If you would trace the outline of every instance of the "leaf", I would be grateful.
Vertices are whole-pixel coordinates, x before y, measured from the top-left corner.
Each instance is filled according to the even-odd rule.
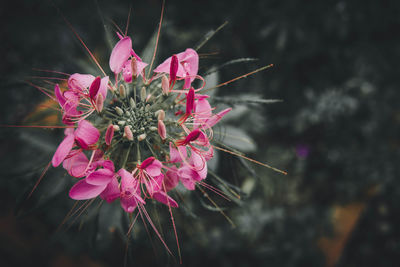
[[[218,85],[219,79],[219,72],[217,71],[215,71],[204,77],[206,86],[209,87],[214,87]],[[208,95],[214,98],[217,91],[218,90],[210,90],[212,91],[208,91],[207,94]]]
[[[246,132],[238,128],[231,126],[226,126],[223,128],[223,132],[215,131],[214,132],[214,136],[215,138],[228,146],[232,147],[239,150],[243,152],[252,152],[256,151],[256,145],[252,138],[248,136]]]
[[[202,46],[203,46],[217,33],[228,24],[228,21],[226,21],[215,30],[212,30],[207,33],[204,37],[202,41],[197,45],[196,45],[194,50],[198,51]]]
[[[247,62],[253,62],[259,60],[256,58],[237,58],[239,59],[234,59],[220,65],[216,67],[211,68],[210,70],[203,74],[205,75],[202,76],[206,77],[214,73],[219,71],[221,69],[230,65],[233,65],[238,63]],[[210,86],[208,87],[212,87],[214,86]],[[216,86],[217,84],[213,85]]]
[[[214,100],[218,102],[224,103],[229,105],[244,104],[270,104],[274,103],[283,102],[283,100],[279,99],[263,99],[262,96],[255,94],[242,94],[234,97],[214,97]]]

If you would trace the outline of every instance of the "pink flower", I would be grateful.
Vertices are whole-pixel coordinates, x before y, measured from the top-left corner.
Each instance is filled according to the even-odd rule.
[[[70,90],[69,91],[74,93],[80,97],[89,97],[94,100],[98,93],[102,94],[105,100],[107,96],[107,89],[109,78],[108,76],[102,78],[98,77],[94,77],[93,75],[87,74],[82,74],[76,73],[72,74],[68,80],[68,86]],[[92,92],[93,88],[97,88],[96,93]]]
[[[192,153],[190,157],[188,162],[183,162],[182,166],[178,169],[177,175],[179,176],[180,180],[185,187],[189,190],[194,190],[196,182],[200,181],[206,178],[207,174],[207,164],[205,159],[202,155],[192,151]]]
[[[72,125],[76,122],[84,119],[96,110],[100,112],[103,106],[104,101],[107,96],[107,88],[109,79],[108,76],[101,79],[88,74],[84,74],[74,73],[68,80],[68,85],[69,89],[62,93],[58,84],[55,87],[55,95],[63,111],[63,122],[68,125]],[[88,100],[83,103],[80,102],[84,99]],[[76,109],[81,106],[81,110]]]
[[[229,108],[225,109],[218,113],[213,115],[212,113],[212,109],[207,99],[205,98],[199,98],[196,103],[195,107],[194,120],[194,128],[200,128],[207,129],[212,127],[216,124],[228,113],[233,109]]]
[[[185,146],[189,148],[193,151],[197,153],[202,155],[205,159],[206,161],[210,160],[213,156],[213,147],[210,143],[208,138],[204,132],[199,129],[195,129],[189,133],[185,138],[175,141],[175,145],[179,147],[181,146]]]
[[[82,200],[94,198],[100,195],[108,186],[111,182],[112,184],[115,179],[114,171],[114,164],[109,160],[105,160],[98,162],[94,162],[90,169],[91,169],[86,178],[79,181],[70,189],[69,196],[73,199],[78,200]],[[103,167],[101,168],[96,170],[97,167]]]
[[[168,178],[168,182],[165,182],[166,186],[168,183],[168,188],[172,188],[176,186],[176,180],[179,179],[186,188],[190,190],[194,190],[196,182],[200,181],[206,178],[207,174],[207,159],[203,155],[192,150],[189,158],[187,158],[186,146],[178,146],[177,149],[173,148],[170,142],[170,151],[171,161],[175,163],[181,162],[181,166],[177,169],[176,167],[170,168],[166,175]]]
[[[139,172],[138,177],[139,181],[144,184],[145,184],[147,192],[152,196],[154,192],[160,191],[162,187],[162,182],[164,178],[164,176],[161,172],[162,167],[162,163],[154,158],[155,157],[149,157],[141,163],[138,167]]]
[[[154,72],[159,73],[168,73],[171,80],[171,74],[173,79],[174,75],[185,79],[184,89],[188,89],[195,78],[197,74],[198,70],[199,57],[196,51],[190,48],[189,48],[182,52],[176,55],[179,63],[176,74],[170,71],[176,67],[172,68],[173,64],[172,63],[172,57],[168,58],[155,69]]]
[[[166,189],[163,183],[164,177],[161,171],[162,167],[162,163],[153,157],[150,157],[145,160],[138,167],[139,171],[138,178],[141,183],[145,184],[146,189],[150,196],[149,197],[154,199],[166,205],[173,207],[178,207],[178,205],[175,200],[174,200],[166,194]]]
[[[57,167],[68,156],[75,144],[76,145],[83,149],[88,149],[98,141],[100,134],[98,130],[90,122],[83,120],[78,123],[78,128],[75,130],[69,129],[64,130],[66,135],[64,139],[60,144],[57,149],[52,159],[52,166]]]
[[[91,172],[93,171],[104,162],[103,156],[103,152],[100,150],[95,150],[94,153],[93,157],[92,162],[89,162],[89,161],[85,154],[81,151],[79,151],[71,156],[67,157],[63,162],[63,168],[67,170],[67,171],[71,176],[79,178],[87,175]]]
[[[128,83],[132,81],[132,76],[142,75],[144,69],[148,64],[143,62],[132,49],[132,41],[130,37],[124,37],[116,44],[112,51],[109,62],[110,68],[113,72],[117,75],[123,71],[123,76],[124,80]],[[136,67],[132,68],[132,63],[130,57],[134,57],[136,62]]]
[[[134,178],[133,175],[124,169],[120,169],[117,173],[121,176],[120,197],[121,205],[124,210],[129,213],[132,213],[135,209],[139,202],[143,204],[145,204],[145,202],[141,197],[140,185],[137,179]]]

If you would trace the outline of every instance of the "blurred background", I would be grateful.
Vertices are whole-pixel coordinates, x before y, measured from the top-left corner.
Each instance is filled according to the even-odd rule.
[[[273,63],[274,67],[214,91],[215,99],[229,99],[237,111],[221,127],[248,141],[224,140],[253,158],[287,171],[286,176],[260,166],[220,153],[214,171],[242,192],[242,201],[236,203],[217,200],[234,224],[235,228],[218,212],[205,203],[200,194],[175,214],[184,266],[398,266],[400,209],[396,206],[400,199],[399,161],[400,145],[399,77],[397,63],[400,56],[399,36],[400,18],[400,2],[363,0],[302,1],[298,0],[228,1],[167,1],[159,49],[159,60],[199,43],[205,35],[225,22],[230,22],[200,49],[200,73],[237,58],[255,58],[259,59],[220,67],[218,72],[208,76],[210,84],[226,81],[265,65]],[[40,265],[45,266],[119,266],[123,265],[174,266],[178,261],[169,256],[157,238],[138,230],[127,249],[123,234],[103,221],[127,222],[123,215],[113,213],[117,206],[102,209],[94,215],[81,218],[57,231],[60,224],[74,203],[66,194],[73,181],[60,169],[50,169],[30,199],[26,200],[40,174],[50,160],[62,136],[62,130],[0,128],[1,157],[0,264],[4,266]],[[157,28],[161,7],[161,1],[9,1],[1,7],[0,124],[38,124],[56,121],[57,117],[40,108],[47,98],[27,82],[39,83],[33,76],[52,76],[33,68],[66,72],[97,73],[94,65],[61,16],[67,19],[107,70],[112,44],[107,41],[106,30],[114,30],[111,20],[124,29],[130,6],[132,10],[128,34],[133,38],[134,48],[140,55]],[[177,256],[177,251],[168,213],[160,207],[158,215],[166,217],[163,229],[166,242]],[[245,98],[283,99],[280,103],[244,105],[235,101]]]

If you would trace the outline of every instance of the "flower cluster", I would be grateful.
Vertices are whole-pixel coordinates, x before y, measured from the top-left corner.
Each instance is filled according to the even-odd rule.
[[[55,168],[60,165],[72,176],[79,179],[70,190],[69,195],[72,199],[83,200],[99,197],[109,202],[119,199],[122,207],[126,212],[131,213],[138,207],[143,207],[148,199],[153,199],[171,207],[178,207],[178,203],[168,193],[180,183],[190,191],[207,176],[207,163],[213,156],[213,146],[209,143],[213,135],[212,127],[231,109],[226,109],[217,113],[208,100],[209,96],[200,93],[206,83],[198,73],[199,57],[195,50],[189,48],[167,59],[151,72],[147,64],[133,51],[131,38],[119,35],[120,40],[113,49],[108,64],[115,77],[96,77],[89,74],[73,74],[68,78],[67,88],[62,89],[59,85],[55,86],[55,96],[61,108],[63,123],[67,126],[64,139],[58,147],[52,159],[52,164]]]

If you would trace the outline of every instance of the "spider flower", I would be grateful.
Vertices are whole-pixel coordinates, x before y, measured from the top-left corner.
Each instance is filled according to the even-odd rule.
[[[64,123],[70,127],[65,130],[65,136],[53,156],[52,163],[55,168],[61,164],[67,172],[78,180],[70,189],[69,196],[73,199],[80,200],[100,198],[110,202],[118,200],[124,212],[131,213],[148,205],[148,199],[157,201],[171,208],[179,207],[176,196],[175,188],[181,183],[187,190],[195,190],[197,184],[202,184],[207,175],[207,163],[213,156],[212,138],[213,134],[212,128],[231,109],[226,109],[218,113],[213,112],[216,108],[210,105],[209,96],[201,94],[202,87],[196,89],[193,82],[196,78],[205,81],[198,73],[199,58],[197,52],[190,48],[167,59],[153,70],[152,78],[146,79],[144,74],[147,64],[132,50],[132,38],[118,34],[119,39],[111,53],[109,64],[113,79],[87,74],[74,73],[69,77],[66,89],[62,90],[58,84],[54,89],[56,98],[61,108]]]

